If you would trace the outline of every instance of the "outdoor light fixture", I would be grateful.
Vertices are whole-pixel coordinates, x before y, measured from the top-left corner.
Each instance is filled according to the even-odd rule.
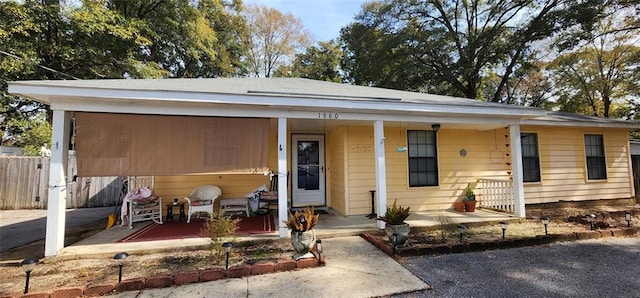
[[[397,238],[398,234],[397,233],[393,233],[392,236],[393,255],[395,256],[396,254]]]
[[[625,219],[627,222],[627,227],[630,227],[631,217],[631,213],[630,211],[626,211],[625,214]]]
[[[463,235],[467,228],[466,226],[462,225],[458,225],[457,227],[460,233],[459,234],[459,238],[460,242],[463,242]]]
[[[506,239],[505,238],[506,231],[508,224],[507,222],[501,222],[498,224],[500,224],[502,231],[502,239]]]
[[[226,255],[225,270],[225,275],[228,270],[229,264],[229,258],[232,247],[233,246],[231,242],[226,242],[222,244],[222,246],[225,250]]]
[[[122,252],[115,255],[114,254],[113,260],[118,264],[119,268],[119,272],[118,283],[120,283],[122,279],[122,270],[125,259],[129,256],[129,254],[125,252]]]
[[[590,226],[590,230],[594,230],[595,228],[594,222],[596,217],[596,215],[594,214],[588,214],[586,215],[588,222],[589,220]]]
[[[28,292],[30,276],[31,271],[33,270],[38,261],[37,259],[25,259],[21,262],[21,266],[23,267],[26,274],[26,278],[24,294],[27,294]]]
[[[441,126],[440,124],[436,123],[437,124],[432,124],[432,126],[431,126],[433,131],[436,132],[438,132]]]
[[[316,248],[318,255],[318,265],[322,264],[321,263],[322,257],[321,258],[322,252],[322,242],[319,238],[317,241],[316,239]]]
[[[548,235],[548,225],[550,221],[550,218],[546,216],[542,217],[541,216],[541,221],[544,226],[545,231],[545,235]]]

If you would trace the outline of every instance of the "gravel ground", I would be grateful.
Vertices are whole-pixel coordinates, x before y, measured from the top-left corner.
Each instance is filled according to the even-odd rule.
[[[629,238],[614,238],[557,243],[549,245],[470,253],[433,256],[409,257],[400,263],[433,288],[431,290],[395,295],[391,297],[640,297],[640,236]]]

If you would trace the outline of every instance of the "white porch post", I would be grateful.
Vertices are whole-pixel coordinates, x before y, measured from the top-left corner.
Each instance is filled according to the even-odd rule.
[[[279,235],[281,237],[288,237],[288,227],[282,222],[288,220],[288,212],[287,208],[288,198],[288,191],[287,187],[288,183],[287,166],[287,118],[278,118],[278,146],[277,150],[278,154],[278,207]]]
[[[523,182],[522,150],[520,136],[520,125],[510,125],[510,142],[512,150],[511,151],[512,161],[511,159],[512,167],[512,181],[514,198],[515,208],[515,216],[524,218],[526,216],[525,211],[525,199]]]
[[[65,215],[67,192],[67,167],[70,118],[68,112],[61,110],[54,110],[53,112],[51,153],[49,181],[48,186],[48,205],[46,231],[45,246],[45,256],[56,256],[64,246],[65,230]]]
[[[376,180],[376,190],[378,199],[377,204],[377,216],[383,216],[386,211],[387,200],[386,179],[386,162],[385,151],[384,122],[380,120],[374,121],[374,136],[375,158]],[[377,228],[384,229],[386,224],[382,221],[377,221]]]

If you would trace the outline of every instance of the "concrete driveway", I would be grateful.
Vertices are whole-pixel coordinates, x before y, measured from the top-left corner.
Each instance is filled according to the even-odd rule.
[[[548,245],[471,253],[426,257],[413,257],[405,259],[403,265],[426,283],[433,289],[392,296],[393,297],[640,297],[640,236],[631,238],[611,238],[559,243]]]
[[[25,209],[21,210],[0,210],[0,253],[16,247],[40,240],[44,239],[46,234],[46,222],[47,210],[31,209]],[[66,209],[66,229],[79,227],[106,219],[109,214],[113,212],[115,207],[102,207],[98,208],[90,208]]]

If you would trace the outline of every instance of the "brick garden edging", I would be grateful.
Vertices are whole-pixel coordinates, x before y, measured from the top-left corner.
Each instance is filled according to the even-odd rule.
[[[0,296],[0,298],[9,297],[36,297],[49,298],[68,297],[91,296],[102,296],[121,292],[139,290],[147,288],[159,288],[177,286],[185,284],[218,280],[228,278],[240,278],[249,276],[296,270],[321,266],[325,264],[324,256],[319,265],[317,258],[301,259],[297,261],[292,259],[269,261],[260,261],[252,265],[243,264],[235,266],[229,268],[225,277],[225,270],[221,268],[213,268],[181,272],[174,274],[161,274],[148,277],[142,277],[123,280],[121,283],[113,283],[72,287],[59,288],[48,292],[37,292],[25,294],[17,293]]]
[[[638,228],[611,228],[613,229],[579,232],[575,232],[564,234],[557,234],[541,235],[533,237],[516,239],[502,239],[491,241],[468,241],[461,243],[425,244],[415,245],[408,247],[396,247],[396,256],[400,257],[460,253],[489,250],[511,248],[547,244],[557,242],[616,237],[632,236],[638,233]],[[394,257],[392,247],[379,237],[368,233],[359,234],[360,236],[388,255]]]

